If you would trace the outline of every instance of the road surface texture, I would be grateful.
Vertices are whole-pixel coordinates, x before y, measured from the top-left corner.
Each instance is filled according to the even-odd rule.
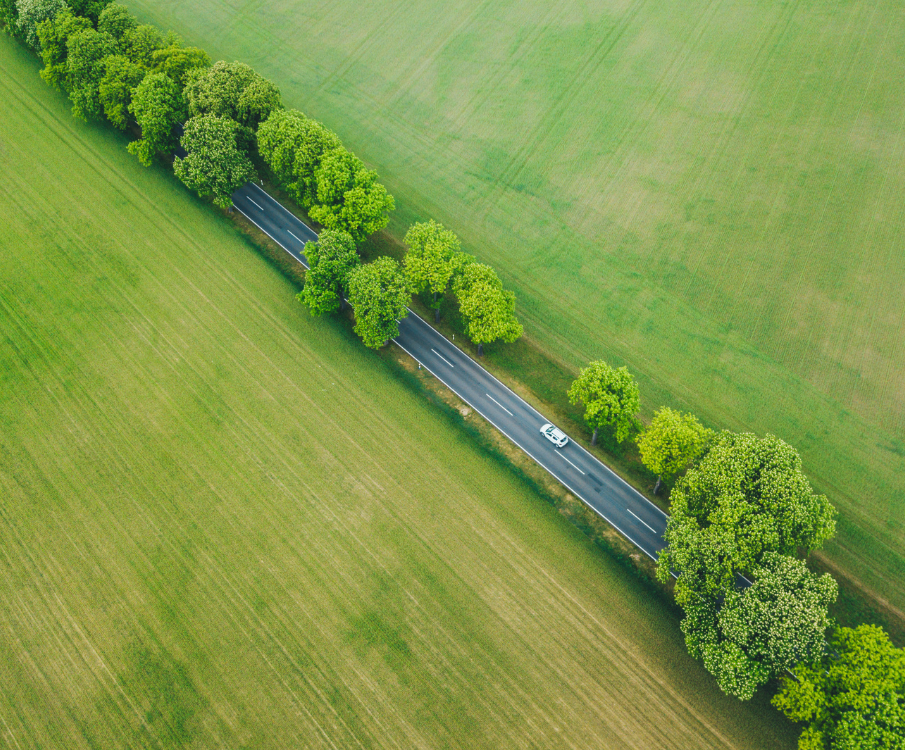
[[[400,333],[394,342],[485,418],[515,444],[652,559],[665,545],[663,537],[668,516],[582,447],[571,441],[563,448],[557,448],[540,433],[540,427],[549,421],[471,358],[414,313],[400,321]],[[307,268],[307,262],[303,253],[305,242],[317,240],[317,234],[256,184],[248,183],[233,194],[233,204],[239,211]]]

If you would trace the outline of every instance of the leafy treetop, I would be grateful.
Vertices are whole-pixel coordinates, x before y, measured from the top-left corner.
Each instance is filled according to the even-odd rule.
[[[377,349],[399,334],[397,321],[408,315],[407,304],[410,298],[410,291],[407,286],[405,278],[397,262],[391,258],[383,256],[371,263],[358,266],[349,273],[348,280],[349,300],[355,312],[355,331],[369,348]]]
[[[360,262],[354,241],[350,235],[342,231],[323,230],[316,242],[310,242],[305,245],[305,254],[309,264],[303,289],[297,296],[300,301],[307,305],[312,314],[316,316],[337,311],[343,307],[343,294],[347,287],[349,274]]]
[[[791,720],[808,724],[799,739],[799,750],[831,750],[837,748],[849,748],[861,750],[905,750],[905,649],[895,648],[882,628],[874,625],[862,625],[856,628],[839,628],[834,633],[826,653],[818,661],[800,664],[792,670],[795,677],[782,676],[780,689],[772,703]]]
[[[585,420],[589,427],[593,429],[592,444],[596,443],[599,428],[608,427],[612,429],[616,440],[621,443],[627,439],[638,424],[636,415],[640,407],[640,394],[637,384],[626,367],[614,368],[601,360],[596,360],[580,370],[578,378],[572,384],[568,392],[568,397],[573,404],[583,403],[585,407]]]
[[[658,477],[655,494],[662,480],[668,481],[685,469],[704,452],[712,433],[701,424],[693,414],[679,412],[668,407],[661,407],[655,414],[649,427],[637,438],[642,460],[645,466]]]

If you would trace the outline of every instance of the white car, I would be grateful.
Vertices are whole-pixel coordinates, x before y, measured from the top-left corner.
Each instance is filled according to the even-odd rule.
[[[545,423],[540,429],[540,433],[553,443],[560,448],[564,447],[569,442],[569,438],[559,429],[550,423]]]

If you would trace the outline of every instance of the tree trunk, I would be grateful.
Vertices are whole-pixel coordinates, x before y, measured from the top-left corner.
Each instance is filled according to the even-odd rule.
[[[482,357],[483,353],[483,345],[484,344],[480,343],[478,344],[478,348],[477,355]]]
[[[440,308],[436,306],[435,311],[435,323],[437,324],[439,323],[440,315]]]
[[[592,446],[595,446],[597,442],[598,433],[599,431],[599,427],[595,427],[594,431],[593,432],[591,443]]]
[[[658,476],[657,481],[655,487],[653,491],[653,494],[657,494],[662,482],[661,481],[661,477]]]

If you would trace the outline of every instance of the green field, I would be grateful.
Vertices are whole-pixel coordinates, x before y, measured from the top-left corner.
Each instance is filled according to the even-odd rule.
[[[334,748],[679,747],[792,748],[795,731],[762,700],[744,706],[719,694],[709,676],[686,655],[674,615],[457,424],[413,387],[391,359],[365,351],[345,323],[312,319],[293,298],[293,289],[226,218],[195,199],[164,169],[143,170],[109,129],[74,122],[63,97],[42,85],[34,59],[0,35],[0,535],[0,748]]]
[[[776,433],[799,448],[814,482],[843,512],[838,540],[829,547],[830,558],[895,607],[905,612],[905,114],[905,18],[899,0],[800,2],[713,0],[455,2],[248,2],[128,0],[140,17],[174,29],[220,58],[245,60],[281,85],[287,103],[323,120],[378,169],[400,205],[392,228],[399,236],[411,219],[433,216],[457,230],[471,252],[495,265],[517,294],[528,337],[573,369],[598,356],[629,365],[641,381],[646,415],[663,403],[693,410],[713,426]]]

